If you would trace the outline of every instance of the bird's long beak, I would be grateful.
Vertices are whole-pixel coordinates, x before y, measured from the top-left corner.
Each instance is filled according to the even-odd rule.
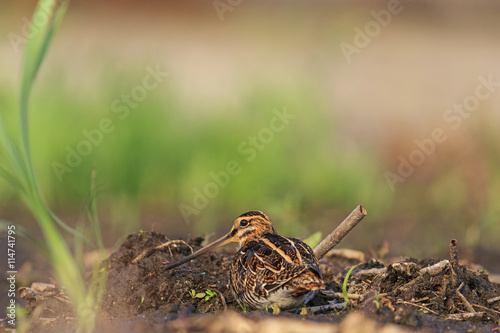
[[[179,266],[192,260],[206,253],[233,242],[233,240],[229,232],[228,234],[215,241],[208,245],[202,248],[188,256],[166,267],[165,270],[169,270]]]

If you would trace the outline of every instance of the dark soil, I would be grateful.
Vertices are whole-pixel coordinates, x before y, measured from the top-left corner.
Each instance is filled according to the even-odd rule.
[[[139,232],[130,235],[120,247],[103,265],[107,266],[109,273],[97,331],[117,332],[170,331],[234,331],[255,332],[272,329],[278,331],[286,330],[347,332],[351,331],[350,326],[363,327],[363,332],[379,332],[393,328],[404,331],[425,330],[431,332],[457,331],[486,332],[498,331],[500,316],[500,301],[490,301],[500,295],[500,285],[489,281],[487,273],[483,271],[474,271],[460,264],[455,271],[449,263],[435,259],[409,259],[389,264],[362,255],[353,257],[340,251],[332,251],[320,261],[327,288],[330,292],[341,292],[341,286],[348,269],[356,265],[349,278],[348,293],[360,295],[351,301],[349,308],[331,309],[303,315],[282,311],[278,316],[262,310],[245,312],[238,306],[228,287],[228,270],[234,253],[210,253],[171,271],[164,271],[166,265],[183,257],[200,248],[203,238],[198,238],[186,241],[172,241],[160,249],[154,249],[170,240],[164,235],[153,232]],[[32,298],[29,303],[32,313],[33,331],[72,331],[74,325],[70,313],[64,313],[59,300],[51,296],[41,300]],[[343,302],[342,297],[322,294],[317,296],[308,306],[326,305],[330,301]],[[43,315],[36,311],[43,303],[45,309]],[[208,296],[207,290],[216,293]],[[466,316],[472,310],[476,313]]]

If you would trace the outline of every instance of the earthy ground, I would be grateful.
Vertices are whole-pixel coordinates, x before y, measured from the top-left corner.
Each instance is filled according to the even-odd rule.
[[[452,268],[451,260],[437,259],[406,259],[390,263],[370,258],[361,252],[348,250],[333,250],[320,261],[328,292],[317,296],[310,303],[311,309],[307,315],[283,311],[277,315],[262,310],[244,312],[235,301],[228,287],[228,270],[233,253],[211,253],[171,271],[163,270],[166,265],[187,255],[201,246],[202,237],[187,241],[171,241],[163,234],[152,232],[138,232],[130,235],[104,265],[110,270],[97,331],[118,332],[161,332],[166,331],[185,332],[208,331],[224,332],[228,331],[245,332],[278,331],[323,332],[375,332],[413,331],[444,332],[449,331],[494,332],[499,330],[500,310],[500,300],[495,300],[500,294],[500,285],[490,281],[487,273],[483,270],[472,270],[462,265]],[[74,323],[64,299],[57,290],[49,290],[45,297],[32,294],[27,296],[34,331],[73,331]],[[356,265],[349,278],[348,291],[352,299],[348,308],[341,307],[322,309],[318,307],[334,302],[342,303],[341,286],[348,269]],[[165,242],[169,245],[154,249]]]

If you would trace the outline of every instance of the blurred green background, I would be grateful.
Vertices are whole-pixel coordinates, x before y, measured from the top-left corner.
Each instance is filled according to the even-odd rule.
[[[99,209],[106,243],[111,246],[127,234],[141,228],[165,233],[171,238],[228,232],[233,219],[248,210],[263,210],[272,218],[281,234],[304,238],[316,231],[328,233],[360,203],[367,208],[369,215],[340,245],[373,252],[386,240],[393,255],[447,257],[449,239],[458,238],[461,255],[499,272],[500,203],[500,87],[481,87],[481,78],[500,83],[499,4],[493,1],[401,2],[392,14],[386,1],[344,2],[237,2],[115,1],[73,1],[42,67],[31,102],[30,130],[34,163],[47,203],[71,226],[76,222],[89,189],[91,171],[95,169],[100,186]],[[35,2],[11,0],[0,3],[0,111],[15,127],[24,36]],[[14,190],[0,179],[0,218],[36,228]],[[387,180],[387,171],[397,176],[402,159],[419,165],[391,186]],[[477,90],[490,93],[468,112],[459,113],[448,109],[472,101]],[[446,138],[443,142],[428,143],[435,129],[441,129]],[[224,176],[228,163],[237,163],[238,174]],[[275,116],[285,112],[291,116],[285,122]],[[427,142],[427,153],[415,142]],[[152,76],[158,70],[169,75]]]

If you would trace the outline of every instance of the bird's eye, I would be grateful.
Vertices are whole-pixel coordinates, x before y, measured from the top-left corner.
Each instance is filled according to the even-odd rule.
[[[248,225],[248,220],[244,219],[240,221],[240,226],[244,227]]]

